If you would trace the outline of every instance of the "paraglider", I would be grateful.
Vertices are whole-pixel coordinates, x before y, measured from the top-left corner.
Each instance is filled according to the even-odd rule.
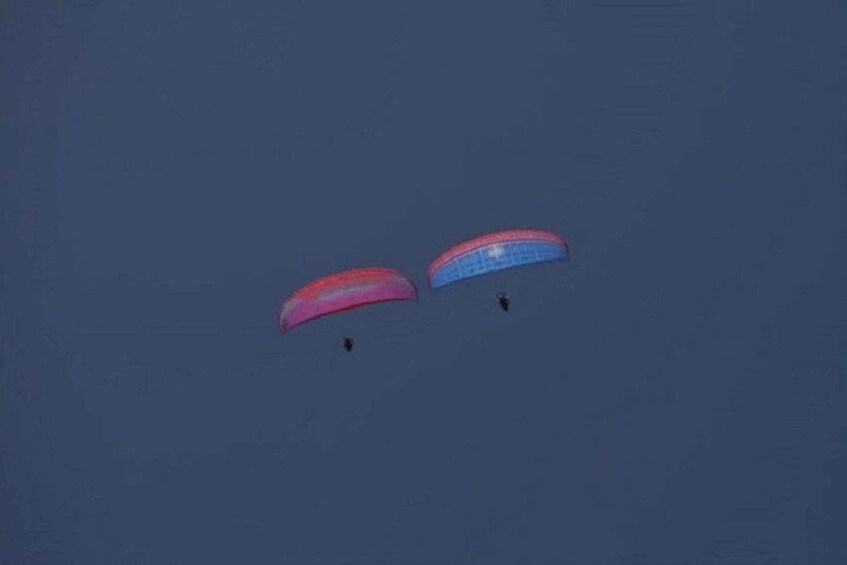
[[[302,324],[327,315],[382,302],[395,301],[417,301],[417,290],[413,281],[401,272],[386,267],[367,267],[347,270],[320,278],[311,282],[297,290],[284,300],[279,311],[278,322],[279,330],[285,333]],[[353,338],[348,336],[343,339],[343,347],[349,352],[353,347]]]
[[[480,236],[454,245],[433,260],[426,272],[428,283],[431,289],[435,290],[462,280],[528,264],[569,260],[570,253],[568,245],[562,237],[549,231],[520,229],[500,231]],[[501,293],[496,296],[500,307],[505,311],[509,310],[510,300],[506,293]]]

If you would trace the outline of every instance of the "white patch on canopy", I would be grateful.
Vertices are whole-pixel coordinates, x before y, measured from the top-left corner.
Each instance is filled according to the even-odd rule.
[[[505,252],[503,248],[500,244],[495,244],[489,248],[487,254],[490,258],[497,259],[501,258]]]

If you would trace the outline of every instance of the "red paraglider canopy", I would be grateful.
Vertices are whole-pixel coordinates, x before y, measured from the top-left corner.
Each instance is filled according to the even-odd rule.
[[[339,312],[375,303],[400,300],[409,301],[417,301],[417,290],[413,281],[401,272],[386,267],[369,267],[347,270],[315,280],[295,291],[282,303],[279,313],[278,324],[281,331],[286,332],[303,323],[328,314]]]

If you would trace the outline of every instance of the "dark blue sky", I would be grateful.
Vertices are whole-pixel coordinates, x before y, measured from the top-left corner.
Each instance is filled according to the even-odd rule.
[[[0,13],[0,185],[2,189],[2,373],[0,383],[0,564],[361,564],[837,564],[847,562],[847,214],[844,2],[740,2],[208,2],[5,2]],[[516,270],[429,293],[422,277],[429,260],[459,239],[513,226],[552,229],[571,241],[573,261]],[[416,278],[422,291],[419,304],[385,304],[323,319],[281,336],[275,326],[276,307],[287,294],[314,277],[366,264],[397,267]],[[504,315],[492,297],[509,289],[514,308]],[[358,339],[352,355],[341,350],[339,337],[351,331]]]

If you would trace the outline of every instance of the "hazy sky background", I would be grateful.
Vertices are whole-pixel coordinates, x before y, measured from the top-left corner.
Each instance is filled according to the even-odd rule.
[[[847,23],[844,2],[659,1],[311,2],[300,1],[47,2],[8,0],[0,10],[0,185],[2,189],[2,372],[0,383],[0,564],[513,564],[835,564],[847,562],[847,185],[845,174]],[[555,230],[571,242],[573,261],[514,270],[429,293],[423,275],[429,260],[460,239],[514,226]],[[282,337],[274,324],[280,300],[303,283],[343,268],[392,265],[417,279],[420,303],[384,304],[322,319]],[[501,313],[493,294],[509,290],[514,308]],[[347,355],[339,339],[354,334],[357,348]]]

